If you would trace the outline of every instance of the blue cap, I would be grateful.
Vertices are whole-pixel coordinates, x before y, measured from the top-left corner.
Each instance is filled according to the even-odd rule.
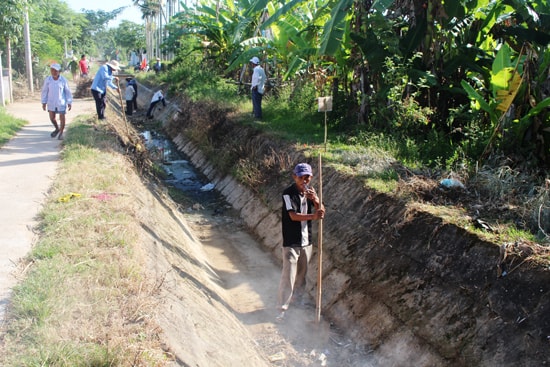
[[[307,175],[313,176],[312,175],[312,169],[310,165],[306,163],[300,163],[296,165],[293,172],[296,176],[301,177]]]

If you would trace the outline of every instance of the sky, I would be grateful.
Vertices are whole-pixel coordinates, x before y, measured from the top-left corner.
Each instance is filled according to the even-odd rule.
[[[128,20],[139,24],[143,23],[141,11],[133,4],[132,0],[62,0],[72,9],[77,12],[79,12],[83,9],[92,10],[96,11],[101,10],[109,12],[121,7],[128,6],[117,18],[116,20],[109,23],[109,27],[115,27],[123,20]]]

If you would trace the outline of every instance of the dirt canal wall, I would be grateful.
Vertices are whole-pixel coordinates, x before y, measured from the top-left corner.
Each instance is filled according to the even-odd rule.
[[[364,187],[362,183],[328,165],[323,165],[323,198],[328,212],[323,224],[322,317],[345,330],[354,341],[362,343],[375,355],[392,356],[387,365],[416,366],[550,366],[550,269],[527,261],[532,252],[520,243],[504,245],[487,242],[463,229],[425,211],[414,205]],[[235,125],[230,119],[231,111],[221,109],[213,104],[200,104],[184,101],[170,101],[167,108],[155,113],[174,143],[215,186],[238,211],[264,247],[280,260],[281,233],[280,224],[281,192],[291,181],[289,173],[296,162],[308,160],[319,173],[318,160],[306,157],[307,148],[288,144],[261,133],[252,126]],[[309,275],[309,294],[315,295],[318,260],[314,257]],[[140,97],[150,101],[150,91],[140,89]]]

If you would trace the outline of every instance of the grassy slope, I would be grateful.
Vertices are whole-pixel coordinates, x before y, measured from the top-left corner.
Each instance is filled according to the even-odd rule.
[[[148,284],[142,273],[143,257],[138,243],[140,228],[135,216],[139,211],[132,195],[132,188],[141,184],[133,172],[134,167],[119,151],[119,141],[107,131],[95,130],[87,121],[77,120],[72,124],[65,140],[61,167],[41,216],[40,239],[27,258],[27,272],[25,280],[15,287],[6,334],[2,344],[1,366],[39,365],[72,366],[95,365],[99,366],[140,364],[157,365],[166,360],[154,324],[149,316],[156,306],[152,295],[155,291],[154,284]]]

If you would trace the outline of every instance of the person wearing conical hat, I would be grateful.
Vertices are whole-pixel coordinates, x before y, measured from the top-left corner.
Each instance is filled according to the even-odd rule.
[[[97,116],[99,120],[105,119],[104,113],[106,106],[106,100],[107,86],[117,91],[118,87],[113,82],[119,79],[112,73],[120,70],[119,62],[115,60],[111,60],[100,67],[97,72],[92,82],[91,91],[95,101]]]

